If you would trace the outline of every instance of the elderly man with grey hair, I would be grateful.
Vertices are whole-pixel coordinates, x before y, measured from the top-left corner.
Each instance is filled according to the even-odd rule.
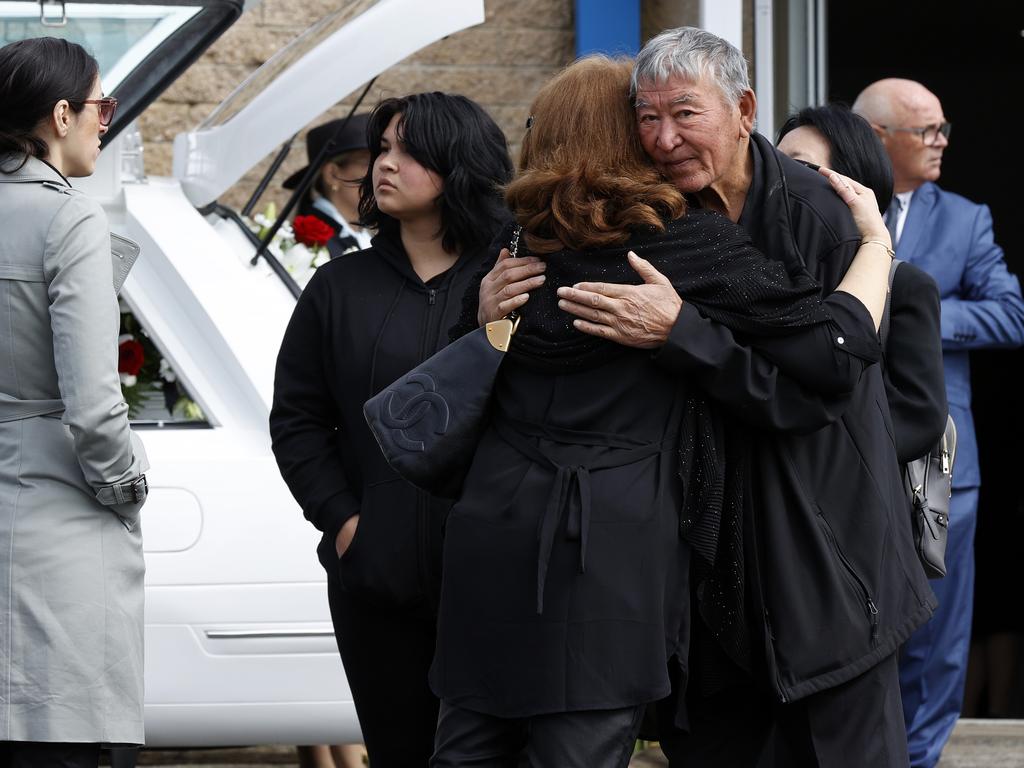
[[[686,386],[700,387],[749,427],[750,490],[743,510],[724,511],[713,529],[684,520],[680,530],[694,548],[689,656],[674,666],[675,694],[659,706],[662,744],[673,766],[755,766],[774,732],[787,766],[906,766],[908,762],[897,674],[897,648],[934,611],[934,598],[913,549],[908,508],[897,465],[884,384],[879,366],[869,366],[852,392],[828,400],[802,389],[723,326],[707,319],[651,272],[641,285],[582,284],[559,288],[562,308],[576,316],[576,328],[625,345],[647,349]],[[849,212],[822,176],[776,152],[753,128],[756,105],[742,54],[721,38],[692,27],[663,32],[646,45],[635,62],[633,95],[641,144],[656,166],[696,205],[712,209],[741,224],[761,251],[817,278],[825,295],[837,287],[862,242]],[[541,261],[501,258],[481,285],[479,320],[492,320],[523,304],[544,275]],[[865,340],[839,336],[834,341],[866,356],[876,353]]]

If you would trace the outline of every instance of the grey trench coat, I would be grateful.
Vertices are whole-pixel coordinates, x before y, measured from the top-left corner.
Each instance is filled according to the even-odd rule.
[[[139,512],[142,502],[113,503],[111,487],[137,479],[148,466],[142,445],[131,432],[117,372],[118,307],[116,293],[128,270],[112,263],[110,234],[102,207],[75,190],[50,166],[31,157],[20,171],[0,174],[0,721],[0,740],[125,743],[143,742],[143,559]],[[22,158],[0,155],[1,168],[12,168]]]

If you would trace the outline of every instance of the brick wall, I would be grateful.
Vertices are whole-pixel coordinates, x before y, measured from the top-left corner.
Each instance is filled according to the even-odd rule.
[[[571,60],[574,54],[573,0],[485,0],[486,22],[435,43],[380,75],[367,99],[367,108],[383,97],[427,90],[459,92],[480,102],[503,128],[515,153],[533,95],[548,77]],[[147,149],[146,163],[149,174],[169,175],[173,136],[200,123],[246,76],[304,30],[309,22],[338,7],[338,0],[303,0],[301,14],[295,13],[296,0],[265,0],[242,18],[160,99],[148,108],[139,121]],[[245,201],[272,158],[268,158],[221,199],[237,207]],[[283,180],[289,173],[305,164],[305,146],[297,141],[285,166],[275,178]],[[263,200],[282,202],[287,198],[277,183],[269,188]],[[346,113],[341,105],[313,124]]]

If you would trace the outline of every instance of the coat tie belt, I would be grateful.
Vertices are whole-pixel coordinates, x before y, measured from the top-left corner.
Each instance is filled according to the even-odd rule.
[[[554,470],[555,475],[544,511],[538,522],[537,538],[538,542],[536,591],[537,615],[543,613],[546,578],[558,530],[565,518],[565,540],[579,542],[579,571],[584,574],[592,512],[591,472],[628,465],[657,455],[672,448],[671,441],[644,443],[613,435],[572,430],[527,422],[500,415],[493,422],[499,436],[529,460]],[[542,445],[538,440],[549,441],[555,445]]]
[[[19,399],[0,391],[0,423],[16,421],[41,416],[55,416],[63,413],[65,409],[63,401],[59,399]]]

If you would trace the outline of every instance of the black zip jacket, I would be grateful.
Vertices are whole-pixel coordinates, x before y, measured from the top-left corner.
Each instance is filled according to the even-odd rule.
[[[655,359],[701,386],[746,422],[773,430],[750,429],[753,473],[746,548],[753,595],[762,604],[749,615],[770,671],[770,682],[781,702],[797,699],[851,680],[891,654],[933,612],[936,602],[912,546],[909,510],[899,475],[889,404],[879,365],[867,369],[852,393],[822,398],[787,379],[768,361],[753,354],[725,328],[705,321],[685,305],[668,342]],[[753,135],[754,178],[740,222],[763,253],[789,261],[795,255],[820,282],[825,294],[834,291],[856,254],[861,239],[848,210],[822,176],[780,154],[762,136]],[[926,325],[915,332],[933,332]]]
[[[337,569],[346,590],[384,605],[434,604],[439,586],[441,527],[451,502],[434,498],[404,481],[389,467],[365,421],[361,408],[366,400],[448,343],[448,330],[458,319],[466,286],[487,258],[487,248],[463,254],[453,268],[425,283],[416,275],[398,239],[377,235],[370,249],[346,254],[320,267],[300,296],[284,337],[277,362],[270,426],[273,450],[283,477],[307,518],[324,534],[317,552],[326,569]],[[336,535],[345,521],[358,512],[360,520],[353,542],[339,562],[335,547]]]

